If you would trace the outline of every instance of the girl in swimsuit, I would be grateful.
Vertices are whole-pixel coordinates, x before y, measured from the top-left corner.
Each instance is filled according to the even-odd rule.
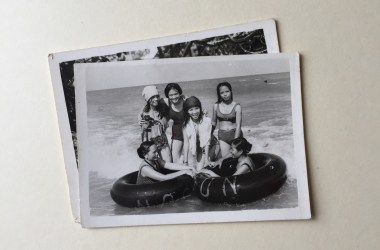
[[[160,102],[160,99],[157,88],[154,86],[145,86],[142,95],[147,102],[146,106],[141,111],[138,116],[138,122],[142,129],[141,137],[143,142],[146,141],[153,141],[155,144],[162,159],[168,162],[172,162],[170,150],[165,132],[168,125],[167,122],[166,108],[164,103]]]
[[[168,118],[173,121],[172,130],[172,136],[171,151],[173,159],[173,162],[179,162],[182,153],[183,143],[183,135],[182,130],[184,119],[184,115],[183,106],[186,99],[184,95],[182,95],[182,90],[180,86],[176,83],[169,83],[165,88],[165,94],[166,98],[164,100],[168,108]]]
[[[193,96],[185,100],[184,106],[184,117],[185,119],[183,127],[184,147],[184,163],[190,166],[195,167],[196,171],[200,170],[209,163],[209,148],[210,144],[211,134],[212,127],[210,118],[205,116],[203,112],[201,103],[198,98]]]
[[[219,120],[219,125],[218,138],[220,145],[222,157],[223,158],[230,156],[231,142],[236,138],[242,137],[241,125],[242,121],[242,109],[239,103],[234,102],[233,98],[231,85],[227,82],[223,82],[218,84],[217,89],[217,93],[218,101],[214,104],[212,120],[213,132]]]
[[[144,141],[137,150],[138,155],[143,160],[140,165],[136,184],[149,184],[161,181],[172,179],[184,174],[187,174],[193,177],[194,176],[192,168],[182,165],[171,163],[166,162],[158,157],[157,147],[153,141]],[[179,171],[169,174],[163,174],[162,169],[177,170]]]
[[[252,144],[248,142],[245,138],[237,138],[232,141],[231,145],[230,154],[231,154],[233,158],[237,158],[238,160],[235,173],[232,175],[238,175],[247,173],[252,172],[254,171],[255,167],[254,163],[248,155],[252,147]],[[219,177],[219,175],[214,172],[213,168],[218,165],[212,164],[208,164],[210,165],[201,171],[201,172],[209,175],[212,177]]]

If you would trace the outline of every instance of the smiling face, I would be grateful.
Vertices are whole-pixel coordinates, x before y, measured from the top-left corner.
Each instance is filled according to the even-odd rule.
[[[159,99],[159,95],[154,95],[156,96],[151,97],[149,100],[150,105],[156,107],[157,107],[159,102],[158,103]]]
[[[146,153],[144,157],[145,157],[146,160],[152,161],[157,159],[158,157],[157,146],[155,145],[153,145],[149,147],[149,152]]]
[[[178,91],[177,90],[173,88],[174,89],[171,89],[168,93],[168,97],[171,103],[172,102],[174,104],[178,103],[180,99],[180,95]]]
[[[195,106],[195,107],[190,108],[188,111],[189,116],[190,116],[193,121],[198,121],[200,116],[200,111],[201,111],[200,107]]]
[[[236,146],[233,144],[231,146],[230,152],[233,158],[238,158],[242,155],[243,151],[241,150],[237,150]]]
[[[219,88],[219,92],[220,96],[224,102],[227,102],[231,100],[231,92],[227,86],[222,86]]]

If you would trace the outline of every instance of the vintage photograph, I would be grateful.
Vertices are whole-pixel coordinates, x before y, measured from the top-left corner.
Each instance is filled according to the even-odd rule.
[[[279,54],[275,55],[253,55],[222,57],[207,57],[90,64],[78,64],[74,65],[78,132],[78,152],[80,180],[81,222],[84,227],[101,227],[158,224],[199,223],[216,222],[297,219],[310,219],[310,213],[303,134],[301,97],[298,54]]]
[[[185,57],[231,55],[257,54],[270,53],[278,53],[279,51],[276,28],[274,20],[261,21],[209,30],[168,37],[136,42],[68,52],[56,53],[49,55],[49,61],[58,115],[65,162],[73,213],[75,220],[79,222],[79,210],[78,169],[76,112],[75,108],[74,65],[81,63],[98,63],[123,61]]]

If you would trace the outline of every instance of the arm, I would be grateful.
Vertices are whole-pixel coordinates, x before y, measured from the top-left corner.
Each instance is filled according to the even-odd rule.
[[[216,127],[217,123],[217,118],[216,114],[217,104],[214,104],[213,106],[212,121],[212,129],[211,133],[212,135]]]
[[[208,128],[208,131],[206,135],[208,134],[208,138],[209,137],[207,142],[205,146],[204,147],[205,153],[203,157],[205,157],[204,162],[204,166],[209,164],[209,153],[211,140],[212,132],[212,122],[210,121],[211,123]]]
[[[159,181],[162,181],[171,179],[175,178],[184,174],[189,174],[187,175],[193,176],[193,174],[191,170],[183,170],[173,173],[165,175],[160,173],[156,171],[151,167],[150,166],[146,166],[142,168],[141,171],[142,176],[151,178],[152,179]]]
[[[184,164],[188,164],[188,160],[189,146],[189,141],[187,136],[185,126],[183,129],[183,139],[184,137],[183,152],[184,155],[183,160]]]
[[[138,124],[144,129],[147,127],[148,123],[147,121],[143,120],[143,111],[144,107],[143,107],[138,114]]]
[[[140,112],[139,112],[137,117],[139,125],[141,125],[140,122],[142,119],[142,115],[143,111],[141,109]]]
[[[188,169],[191,170],[194,168],[185,165],[173,163],[166,162],[164,166],[165,169],[174,170],[184,170]]]
[[[220,166],[221,166],[224,159],[231,157],[230,153],[227,157],[218,159],[217,161],[213,162],[209,162],[209,165],[213,167],[215,167],[219,165]]]
[[[166,130],[169,126],[168,119],[164,117],[164,118],[161,119],[161,123],[163,127],[164,131],[164,134]]]
[[[241,132],[242,116],[242,109],[240,105],[237,105],[235,111],[236,109],[236,123],[235,138],[239,138],[241,136]]]
[[[166,114],[167,112],[166,116],[167,124],[165,130],[165,132],[167,128],[172,126],[173,124],[173,120],[169,118],[169,108],[170,110],[169,103],[169,99],[167,98],[163,98],[161,99],[164,105],[165,104],[166,106]]]
[[[221,177],[212,171],[208,169],[202,169],[200,172],[200,173],[204,173],[210,175],[212,177]]]
[[[241,166],[237,168],[237,171],[232,175],[238,175],[247,173],[251,170],[250,169],[247,164],[245,164],[241,165]]]
[[[204,164],[205,166],[209,164],[209,150],[210,146],[208,143],[205,147],[205,155],[204,153],[205,160],[204,162],[206,163]]]

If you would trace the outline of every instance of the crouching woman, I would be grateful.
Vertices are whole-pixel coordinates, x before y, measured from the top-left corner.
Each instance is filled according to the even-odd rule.
[[[184,155],[184,164],[188,165],[195,168],[196,172],[200,171],[203,167],[209,163],[209,150],[210,146],[211,132],[212,128],[211,119],[205,116],[203,112],[201,103],[199,99],[193,96],[185,100],[184,106],[184,125],[183,129],[184,145],[183,149]]]

